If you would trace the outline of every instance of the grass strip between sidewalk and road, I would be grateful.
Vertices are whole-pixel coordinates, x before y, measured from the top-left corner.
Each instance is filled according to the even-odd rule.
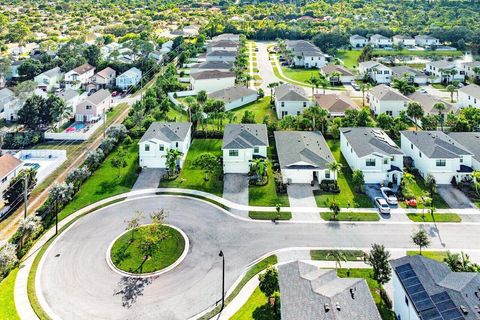
[[[380,219],[379,215],[375,212],[341,212],[337,214],[336,218],[333,218],[333,213],[331,212],[321,212],[320,215],[323,220],[330,221],[379,221]]]
[[[329,261],[335,261],[335,257],[334,257],[329,254],[333,251],[337,251],[343,254],[347,261],[363,261],[365,254],[362,250],[310,250],[310,256],[312,260]]]
[[[431,222],[440,223],[449,222],[458,223],[462,221],[461,217],[458,214],[454,213],[434,213],[433,215],[429,213],[408,213],[407,215],[410,220],[414,222],[422,223],[424,222],[428,222],[433,223]]]
[[[19,269],[15,267],[10,273],[7,277],[0,282],[0,319],[5,320],[21,320],[18,314],[15,306],[14,295],[15,280]]]
[[[447,251],[428,251],[422,250],[422,251],[421,255],[427,258],[443,263],[445,258],[447,258]],[[410,250],[406,252],[407,254],[407,256],[413,256],[418,255],[421,253],[417,250]]]

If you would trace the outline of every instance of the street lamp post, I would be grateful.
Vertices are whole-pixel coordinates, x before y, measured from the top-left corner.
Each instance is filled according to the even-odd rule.
[[[221,308],[223,311],[224,306],[225,292],[225,259],[223,251],[222,250],[219,252],[219,256],[222,257],[222,304]]]

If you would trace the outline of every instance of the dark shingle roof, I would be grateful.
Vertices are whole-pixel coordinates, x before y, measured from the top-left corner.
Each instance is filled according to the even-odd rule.
[[[292,84],[287,83],[281,85],[274,88],[275,98],[276,100],[281,101],[309,101],[309,99],[304,89],[298,86],[296,86]]]
[[[165,142],[169,142],[184,141],[193,123],[187,122],[153,122],[150,126],[141,139],[139,143],[153,139],[157,139]]]
[[[211,69],[226,70],[230,70],[233,66],[233,62],[217,61],[205,61],[207,62],[198,63],[191,66],[192,69]]]
[[[209,79],[213,79],[228,78],[235,77],[235,73],[229,71],[209,70],[205,70],[207,71],[203,71],[189,75],[194,79],[197,80]]]
[[[281,297],[281,319],[286,320],[310,320],[314,319],[331,320],[347,320],[358,319],[379,320],[381,319],[376,306],[368,288],[366,280],[358,278],[339,278],[336,273],[336,270],[326,269],[320,269],[314,265],[301,261],[295,261],[278,265],[279,275],[279,281]]]
[[[476,273],[458,272],[452,272],[446,264],[429,259],[417,254],[416,256],[407,256],[394,260],[390,262],[395,272],[407,294],[412,302],[415,309],[421,315],[427,314],[432,315],[431,320],[435,314],[435,319],[442,320],[446,319],[469,320],[478,319],[479,314],[477,309],[479,302],[478,298],[480,285],[480,274]],[[424,299],[421,301],[416,301],[416,296],[422,295],[422,291]],[[431,303],[426,303],[429,299]]]
[[[266,124],[229,124],[225,127],[223,139],[222,149],[247,149],[252,148],[256,146],[269,146]]]
[[[356,127],[354,128],[341,128],[340,130],[358,157],[363,157],[375,153],[379,153],[387,156],[394,155],[402,155],[403,153],[400,149],[383,130],[378,128],[364,127]]]
[[[480,133],[476,132],[452,132],[447,135],[461,145],[472,154],[474,159],[480,162]]]
[[[281,168],[293,168],[297,164],[303,167],[306,165],[311,168],[326,169],[329,163],[333,162],[335,160],[323,136],[319,131],[274,131],[277,152]]]
[[[220,50],[216,50],[206,54],[207,58],[209,56],[236,56],[237,54],[237,52],[233,51]]]
[[[407,66],[393,66],[391,68],[393,75],[397,76],[402,77],[406,74],[412,75],[415,76],[422,76],[427,77],[424,73],[411,67]]]
[[[400,133],[404,136],[424,154],[429,158],[458,158],[464,155],[471,155],[471,153],[458,143],[443,132],[439,131],[401,131]]]
[[[227,103],[234,101],[243,97],[247,97],[250,96],[255,95],[258,93],[256,91],[248,88],[244,86],[236,86],[238,87],[233,87],[219,90],[208,94],[208,97],[212,99],[221,100]]]

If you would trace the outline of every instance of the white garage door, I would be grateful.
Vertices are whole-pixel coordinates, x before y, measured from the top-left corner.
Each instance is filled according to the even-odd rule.
[[[282,173],[285,176],[283,177],[285,182],[296,183],[306,183],[310,184],[313,179],[313,170],[283,170]]]

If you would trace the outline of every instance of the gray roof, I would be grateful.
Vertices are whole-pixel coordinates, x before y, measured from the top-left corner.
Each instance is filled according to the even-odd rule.
[[[364,127],[354,127],[350,128],[341,128],[340,130],[348,142],[350,147],[355,151],[356,155],[360,158],[369,155],[373,153],[377,153],[388,156],[395,155],[403,155],[402,151],[384,131],[378,128]]]
[[[217,50],[211,52],[206,54],[207,58],[209,56],[236,56],[237,54],[237,52],[235,51]]]
[[[343,113],[349,109],[359,109],[359,107],[346,95],[342,93],[337,94],[315,94],[314,97],[317,105],[328,110],[329,112],[334,113]]]
[[[480,86],[476,84],[470,84],[466,86],[458,89],[458,91],[462,92],[470,96],[480,99]]]
[[[428,35],[419,35],[415,36],[415,39],[427,39],[434,40],[438,40],[438,39]]]
[[[418,91],[416,91],[407,97],[420,104],[426,114],[439,114],[434,108],[434,104],[441,103],[445,105],[445,110],[441,113],[445,114],[450,112],[454,110],[454,106],[450,103],[446,102],[438,97],[425,93]]]
[[[76,90],[72,89],[66,89],[63,94],[62,97],[62,98],[64,101],[68,101],[74,98],[79,96],[79,94]]]
[[[286,43],[287,49],[295,53],[299,53],[304,55],[305,56],[324,56],[323,52],[316,46],[312,43],[308,41],[302,40],[287,40]]]
[[[400,133],[404,136],[424,154],[429,158],[458,158],[464,155],[471,155],[471,153],[464,147],[448,136],[448,135],[441,131],[401,131]]]
[[[267,128],[265,124],[227,124],[224,131],[223,141],[222,145],[222,149],[246,149],[253,148],[257,146],[269,146],[267,131]]]
[[[360,66],[366,69],[371,69],[377,67],[389,68],[391,67],[388,67],[379,62],[371,60],[369,61],[360,62],[359,65]]]
[[[480,67],[480,61],[471,61],[473,62],[468,62],[460,64],[463,65],[461,66],[472,68],[472,69],[476,67]]]
[[[239,43],[235,41],[229,40],[217,40],[219,41],[215,41],[208,44],[208,47],[238,47],[239,45]]]
[[[281,85],[274,88],[275,99],[279,101],[308,101],[310,100],[307,95],[304,89],[298,86],[291,84],[287,83]]]
[[[371,36],[370,39],[389,39],[389,38],[384,36],[380,34],[375,34]]]
[[[219,90],[208,94],[208,97],[212,99],[221,100],[227,103],[234,101],[243,97],[248,97],[253,95],[257,95],[257,92],[244,86],[236,86],[238,87],[233,87]]]
[[[350,39],[367,40],[367,38],[360,35],[355,34],[355,35],[350,36]]]
[[[478,308],[479,302],[478,297],[480,285],[480,273],[456,272],[452,272],[446,264],[429,259],[417,254],[416,256],[407,256],[394,260],[390,262],[405,291],[412,302],[413,306],[420,315],[430,314],[430,319],[435,319],[442,320],[446,319],[467,320],[479,319]],[[421,295],[424,299],[418,300]]]
[[[48,77],[60,77],[62,74],[60,67],[56,67],[41,73],[44,75]]]
[[[318,169],[322,170],[327,168],[329,163],[333,162],[335,160],[322,134],[317,131],[274,131],[277,152],[281,168],[305,168],[305,166],[310,169]]]
[[[341,76],[353,76],[354,74],[349,70],[341,65],[329,64],[330,65],[326,65],[319,69],[324,73],[327,74],[329,74],[333,72],[337,72],[341,74]]]
[[[447,135],[461,145],[472,154],[474,159],[480,162],[480,133],[476,132],[451,132]]]
[[[157,139],[168,143],[180,141],[184,141],[193,123],[187,122],[153,122],[145,133],[141,138],[140,143],[152,139]]]
[[[370,90],[370,94],[371,94],[376,97],[379,101],[409,101],[409,99],[394,89],[384,84],[381,84],[374,87]]]
[[[209,70],[205,70],[207,71],[203,71],[189,75],[192,76],[190,77],[196,80],[211,79],[228,78],[235,77],[235,73],[229,71]]]
[[[142,76],[142,71],[139,69],[135,67],[132,67],[120,75],[119,77],[134,77],[138,75]]]
[[[100,89],[102,90],[99,90],[94,93],[85,100],[87,100],[93,104],[96,105],[100,103],[111,96],[111,92],[105,89]]]
[[[357,319],[380,320],[381,318],[370,292],[365,279],[357,278],[339,278],[336,273],[336,270],[326,269],[320,269],[313,264],[301,261],[295,261],[278,265],[279,275],[279,281],[281,297],[281,320],[310,320],[314,319],[331,320],[348,320]]]
[[[190,67],[193,69],[211,69],[226,70],[230,70],[233,66],[233,62],[217,61],[206,61],[204,62],[195,64]]]
[[[428,64],[439,69],[451,69],[456,67],[455,63],[452,61],[443,60],[439,60],[437,61],[433,61]]]
[[[406,74],[412,75],[415,76],[422,76],[427,77],[424,73],[411,67],[407,66],[393,66],[395,67],[391,67],[391,68],[393,75],[400,76],[400,77],[405,75]]]

